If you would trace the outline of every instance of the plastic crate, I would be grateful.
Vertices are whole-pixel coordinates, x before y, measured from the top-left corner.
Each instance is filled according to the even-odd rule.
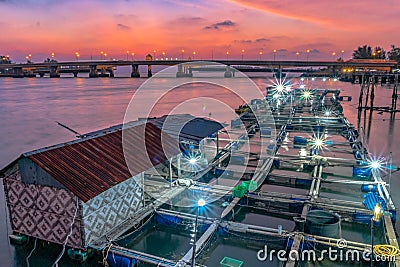
[[[247,188],[246,187],[241,185],[238,185],[234,187],[233,192],[233,197],[238,197],[240,198],[244,196],[247,191]]]
[[[220,266],[223,267],[239,267],[243,266],[243,262],[242,261],[227,257],[224,257],[220,262]]]
[[[257,188],[258,187],[256,182],[254,181],[243,181],[242,184],[242,186],[246,188],[246,190],[252,192],[256,190]]]

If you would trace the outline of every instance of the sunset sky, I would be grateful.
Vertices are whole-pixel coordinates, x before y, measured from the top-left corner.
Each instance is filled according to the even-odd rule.
[[[214,58],[226,58],[226,50],[230,53],[229,58],[241,58],[241,50],[245,49],[244,58],[259,58],[259,52],[263,51],[262,59],[271,59],[275,48],[277,59],[296,59],[296,51],[300,52],[299,58],[306,58],[305,50],[310,49],[310,59],[332,59],[332,51],[341,56],[341,50],[345,50],[344,57],[349,58],[353,50],[359,45],[368,44],[372,46],[381,45],[388,51],[391,44],[400,45],[400,5],[397,0],[374,1],[370,0],[337,0],[333,1],[317,0],[188,0],[67,0],[63,1],[47,0],[0,0],[1,15],[0,20],[2,35],[0,42],[0,55],[9,54],[14,61],[23,61],[27,54],[32,54],[32,61],[42,61],[54,51],[56,59],[65,60],[74,60],[74,53],[78,51],[82,59],[100,58],[100,51],[105,51],[111,58],[126,59],[126,50],[135,52],[135,59],[144,59],[145,54],[157,49],[156,56],[161,57],[164,50],[167,57],[181,57],[181,49],[185,50],[185,59],[195,51],[197,59],[210,59],[213,52]]]

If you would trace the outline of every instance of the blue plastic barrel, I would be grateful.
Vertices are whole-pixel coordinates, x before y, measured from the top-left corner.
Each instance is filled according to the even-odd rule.
[[[364,177],[369,177],[371,174],[371,169],[365,166],[353,166],[353,173],[352,171],[353,176]]]
[[[307,139],[305,137],[299,136],[294,136],[293,140],[294,144],[303,145],[307,145]]]
[[[131,259],[127,257],[114,254],[115,253],[109,253],[107,258],[107,262],[110,266],[111,267],[131,267],[135,265],[136,261],[135,259]]]
[[[271,135],[271,131],[272,133],[271,127],[261,127],[260,129],[260,133],[261,137],[270,137]]]
[[[377,190],[377,186],[373,184],[363,184],[361,187],[361,191],[364,192],[376,192]]]

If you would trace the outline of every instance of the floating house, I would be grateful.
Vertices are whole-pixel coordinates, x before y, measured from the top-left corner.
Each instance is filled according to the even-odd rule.
[[[142,123],[124,130],[120,127],[111,128],[107,131],[101,131],[86,135],[84,138],[22,154],[19,158],[2,170],[3,180],[12,229],[16,233],[55,243],[63,244],[68,237],[67,245],[74,248],[85,248],[121,224],[140,209],[143,205],[144,195],[142,189],[139,185],[138,179],[143,179],[143,172],[166,161],[166,150],[170,154],[180,154],[179,148],[174,146],[173,139],[151,123]],[[129,145],[123,148],[122,139],[123,130],[129,141]],[[130,162],[129,168],[125,162]]]
[[[20,157],[0,171],[5,190],[6,200],[13,232],[54,243],[63,244],[73,248],[84,249],[92,245],[120,227],[144,207],[145,197],[141,183],[144,179],[146,171],[163,165],[173,156],[180,155],[186,148],[180,145],[181,141],[200,142],[206,137],[222,128],[219,123],[187,115],[173,115],[172,124],[166,122],[167,116],[129,123],[82,135],[80,139],[22,154]]]

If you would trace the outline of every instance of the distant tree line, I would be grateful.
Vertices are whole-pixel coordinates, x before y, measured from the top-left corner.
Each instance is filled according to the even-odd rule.
[[[378,46],[373,49],[370,46],[366,45],[362,45],[364,46],[360,46],[355,50],[353,52],[352,58],[355,59],[383,59],[396,60],[399,64],[400,62],[400,47],[396,47],[395,45],[391,45],[391,50],[387,52],[380,46]]]

